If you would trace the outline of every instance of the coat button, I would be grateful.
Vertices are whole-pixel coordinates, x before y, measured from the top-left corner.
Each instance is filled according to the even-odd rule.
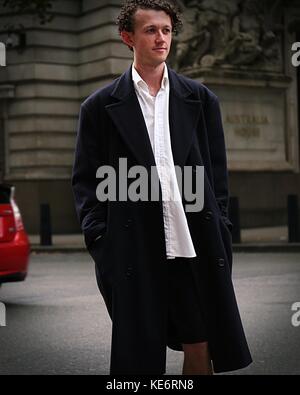
[[[211,211],[207,211],[205,215],[205,219],[208,221],[212,220],[213,216],[213,213]]]
[[[218,258],[217,261],[218,266],[221,268],[225,267],[225,260],[222,258]]]
[[[132,276],[132,272],[133,268],[131,267],[127,267],[126,275],[127,277],[131,277]]]
[[[124,224],[125,228],[129,228],[132,224],[133,221],[130,219],[128,219],[125,225]]]

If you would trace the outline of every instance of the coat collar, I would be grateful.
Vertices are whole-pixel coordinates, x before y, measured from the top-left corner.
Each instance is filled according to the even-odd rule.
[[[106,106],[106,110],[114,123],[123,140],[136,158],[139,164],[147,168],[155,165],[155,161],[147,129],[134,87],[132,79],[132,65],[119,79],[111,95],[114,98],[118,100],[116,103]],[[168,68],[170,84],[170,96],[169,117],[171,140],[174,164],[180,166],[184,166],[196,132],[196,126],[201,112],[200,101],[191,99],[192,91],[183,81],[181,77],[172,70]]]
[[[132,79],[132,65],[119,79],[114,89],[111,94],[111,96],[117,99],[122,101],[127,99],[131,95],[135,93],[134,86]],[[177,73],[173,70],[168,67],[168,73],[170,81],[170,85],[175,94],[184,99],[191,95],[193,93],[191,89],[185,84],[181,80]]]

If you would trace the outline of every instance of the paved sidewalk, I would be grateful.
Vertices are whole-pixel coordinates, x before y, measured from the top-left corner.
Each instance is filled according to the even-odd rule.
[[[85,251],[85,245],[83,236],[80,234],[66,234],[62,235],[53,235],[52,240],[53,246],[40,246],[40,235],[29,235],[31,246],[32,251],[39,252],[69,252],[67,251],[74,252],[80,252]]]
[[[242,243],[238,245],[234,243],[233,248],[235,252],[261,252],[272,252],[276,251],[285,252],[300,252],[300,243],[288,243],[288,231],[287,227],[273,227],[271,228],[264,228],[246,229],[242,230]],[[33,252],[81,252],[85,251],[84,237],[80,234],[75,234],[71,235],[53,235],[53,246],[40,246],[40,239],[39,235],[30,235],[31,248]]]
[[[268,227],[266,228],[262,228],[246,229],[242,230],[242,242],[247,244],[250,243],[288,243],[288,227]]]

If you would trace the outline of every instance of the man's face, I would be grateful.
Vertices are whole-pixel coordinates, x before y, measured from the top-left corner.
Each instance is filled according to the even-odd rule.
[[[166,61],[167,58],[170,51],[172,39],[172,24],[170,16],[163,11],[138,9],[134,17],[134,32],[122,34],[122,38],[126,44],[132,46],[134,50],[136,63],[149,66],[157,66]]]

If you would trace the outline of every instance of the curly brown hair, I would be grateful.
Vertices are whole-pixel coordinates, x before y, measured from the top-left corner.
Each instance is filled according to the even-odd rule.
[[[178,34],[183,26],[180,14],[180,10],[178,6],[173,2],[165,0],[126,0],[122,6],[120,14],[117,19],[117,24],[119,28],[119,34],[123,31],[134,32],[134,15],[138,9],[148,9],[160,11],[164,11],[168,15],[170,16],[172,23],[172,29],[174,34]]]

